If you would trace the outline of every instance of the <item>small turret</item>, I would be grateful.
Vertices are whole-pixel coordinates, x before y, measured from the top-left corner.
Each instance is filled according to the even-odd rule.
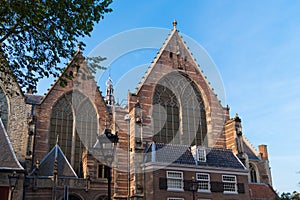
[[[235,123],[236,139],[238,154],[243,154],[244,152],[244,145],[242,133],[241,119],[240,118],[237,113],[234,119]]]
[[[114,105],[115,101],[114,99],[114,95],[113,82],[111,78],[109,77],[107,81],[106,82],[106,95],[105,100],[106,104],[111,106]]]

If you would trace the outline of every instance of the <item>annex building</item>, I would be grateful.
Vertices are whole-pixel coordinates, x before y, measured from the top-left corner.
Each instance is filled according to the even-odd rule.
[[[166,200],[211,200],[232,199],[239,200],[262,199],[272,199],[277,196],[272,187],[272,179],[266,145],[259,145],[257,151],[246,138],[242,130],[242,121],[238,115],[231,116],[229,106],[224,108],[176,28],[177,22],[173,21],[173,28],[144,76],[134,92],[129,94],[126,107],[115,104],[113,83],[110,77],[106,83],[106,92],[102,94],[86,64],[80,48],[63,71],[73,78],[65,86],[61,85],[59,79],[52,84],[45,95],[41,96],[30,93],[23,93],[15,82],[8,84],[0,83],[0,189],[1,199],[63,199],[82,200],[87,199],[102,200],[107,199],[108,176],[106,164],[94,150],[99,144],[98,137],[107,129],[119,137],[112,167],[112,180],[111,187],[112,199],[153,200],[157,199]],[[12,176],[18,177],[16,186],[12,187],[10,181]]]

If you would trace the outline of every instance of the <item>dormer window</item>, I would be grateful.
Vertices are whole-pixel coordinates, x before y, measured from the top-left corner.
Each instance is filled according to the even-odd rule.
[[[201,147],[198,147],[197,151],[198,157],[198,161],[201,162],[206,162],[206,149]]]

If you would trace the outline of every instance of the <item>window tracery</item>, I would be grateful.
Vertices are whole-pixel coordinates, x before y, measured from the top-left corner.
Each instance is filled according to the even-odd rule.
[[[56,144],[57,136],[58,138],[58,143],[77,174],[81,178],[83,175],[82,163],[83,153],[85,149],[89,149],[95,142],[97,137],[98,128],[97,123],[97,114],[93,105],[89,99],[81,93],[77,91],[75,91],[63,95],[56,103],[53,107],[50,122],[50,149]]]
[[[254,183],[257,182],[257,175],[255,167],[252,163],[249,164],[249,169],[251,183],[252,182]]]
[[[154,135],[153,139],[155,142],[194,145],[202,145],[206,143],[206,134],[207,130],[206,125],[206,116],[204,103],[200,92],[194,82],[189,79],[185,74],[175,72],[167,75],[160,80],[156,86],[154,91],[152,105],[153,105],[152,109],[153,129]]]

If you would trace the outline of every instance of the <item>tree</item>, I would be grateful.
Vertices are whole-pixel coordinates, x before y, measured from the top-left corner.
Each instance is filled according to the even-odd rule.
[[[21,88],[27,87],[35,91],[37,83],[41,78],[52,76],[57,78],[63,69],[58,64],[62,60],[69,59],[73,56],[80,37],[90,36],[91,31],[93,30],[94,24],[104,18],[104,14],[113,11],[109,6],[113,0],[59,0],[55,1],[35,0],[2,0],[0,7],[0,73],[2,78],[8,75],[14,76]]]
[[[283,192],[280,197],[278,197],[274,200],[300,200],[300,194],[298,192],[294,191],[292,194],[288,192],[289,193],[285,193]]]

